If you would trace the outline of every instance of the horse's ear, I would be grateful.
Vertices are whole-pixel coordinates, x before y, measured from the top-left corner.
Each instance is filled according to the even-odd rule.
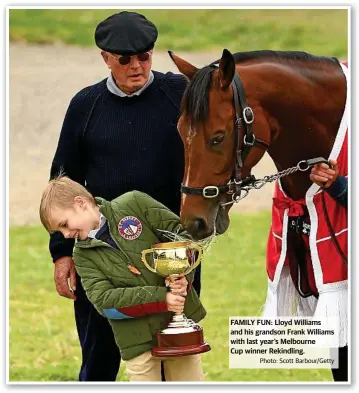
[[[222,57],[219,64],[219,75],[220,85],[222,89],[224,89],[228,88],[232,81],[234,76],[235,70],[235,61],[233,56],[230,51],[227,50],[227,49],[223,49]]]
[[[198,71],[198,68],[197,68],[188,62],[176,55],[171,51],[168,51],[170,57],[177,67],[180,72],[186,76],[191,80],[196,72]]]

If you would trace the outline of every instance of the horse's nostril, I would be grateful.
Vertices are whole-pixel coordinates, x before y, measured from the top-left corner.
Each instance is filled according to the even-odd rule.
[[[198,217],[200,218],[196,218],[193,223],[193,232],[196,233],[201,233],[205,231],[207,227],[207,223],[206,223],[205,219]]]

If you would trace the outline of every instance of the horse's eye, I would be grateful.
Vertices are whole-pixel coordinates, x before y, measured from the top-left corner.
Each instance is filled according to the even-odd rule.
[[[210,144],[212,147],[220,145],[223,141],[224,140],[224,136],[225,135],[221,134],[216,136],[211,140]]]

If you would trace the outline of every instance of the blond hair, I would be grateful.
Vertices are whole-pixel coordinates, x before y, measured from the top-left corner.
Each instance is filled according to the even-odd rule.
[[[39,211],[41,221],[46,230],[50,233],[54,233],[53,224],[51,221],[51,209],[56,208],[65,209],[74,207],[74,198],[79,196],[85,199],[89,202],[95,205],[96,203],[94,197],[80,184],[72,180],[68,176],[59,175],[59,176],[49,181],[49,182],[42,194],[42,196]]]

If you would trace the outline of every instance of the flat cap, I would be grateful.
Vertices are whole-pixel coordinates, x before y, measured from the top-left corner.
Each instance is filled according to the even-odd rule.
[[[133,55],[149,51],[153,48],[158,36],[158,31],[155,25],[144,16],[135,12],[122,11],[122,12],[112,15],[98,24],[95,33],[95,41],[97,46],[104,51],[121,55]]]

